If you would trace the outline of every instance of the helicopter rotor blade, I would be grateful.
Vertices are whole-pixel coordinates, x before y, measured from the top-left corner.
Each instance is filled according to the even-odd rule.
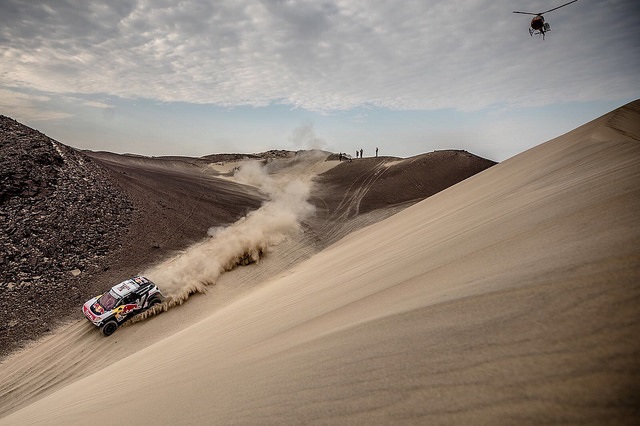
[[[579,0],[573,0],[569,2],[562,5],[546,11],[541,13],[540,14],[540,15],[545,14],[549,12],[553,11],[568,5],[577,1]]]
[[[539,13],[525,12],[517,11],[513,11],[513,13],[523,14],[534,15],[540,15]],[[578,0],[574,0],[576,1]]]

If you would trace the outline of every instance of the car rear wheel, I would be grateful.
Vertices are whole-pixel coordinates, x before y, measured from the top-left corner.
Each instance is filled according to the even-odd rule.
[[[151,299],[148,305],[148,308],[151,308],[156,305],[161,303],[161,300],[157,298],[152,298],[154,299]]]
[[[101,330],[102,332],[105,336],[109,336],[115,332],[118,327],[118,323],[114,320],[110,320],[101,326]]]

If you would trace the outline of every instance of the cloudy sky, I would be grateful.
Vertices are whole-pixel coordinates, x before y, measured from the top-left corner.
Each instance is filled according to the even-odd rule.
[[[544,15],[552,30],[544,40],[527,32],[531,16],[512,14],[514,10],[541,12],[560,5],[564,0],[404,0],[400,1],[320,0],[147,0],[111,1],[75,0],[0,0],[0,114],[10,116],[64,143],[78,148],[155,155],[203,155],[221,152],[256,152],[272,149],[318,148],[351,153],[362,147],[366,156],[379,147],[381,154],[405,157],[438,149],[462,149],[499,161],[562,134],[640,96],[640,3],[636,0],[582,0]]]

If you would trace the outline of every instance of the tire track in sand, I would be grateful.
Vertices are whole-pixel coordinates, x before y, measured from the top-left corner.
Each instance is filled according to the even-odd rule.
[[[384,163],[379,163],[356,178],[345,192],[341,200],[333,211],[329,211],[327,216],[317,228],[316,232],[321,240],[330,243],[335,241],[349,232],[353,230],[366,225],[366,224],[355,225],[354,219],[360,217],[360,205],[367,194],[377,181],[381,178],[388,168]],[[328,204],[320,197],[315,198],[319,200],[326,206]]]

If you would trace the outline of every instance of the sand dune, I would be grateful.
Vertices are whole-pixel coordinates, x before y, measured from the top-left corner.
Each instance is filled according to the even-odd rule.
[[[104,345],[76,324],[66,335],[80,336],[66,345],[55,335],[47,343],[74,357],[58,360],[60,371],[50,370],[44,377],[34,368],[22,380],[56,380],[56,374],[68,374],[70,380],[43,395],[3,396],[8,399],[34,402],[0,419],[0,424],[64,423],[79,424],[98,417],[129,424],[429,423],[633,423],[638,421],[640,335],[640,215],[640,102],[636,102],[489,169],[383,221],[354,232],[291,269],[256,278],[256,285],[235,295],[214,310],[203,309],[197,318],[180,307],[131,329]],[[96,358],[77,350],[91,340],[94,349],[113,359],[123,349],[121,359],[102,368]],[[165,328],[166,338],[143,342],[145,331]],[[18,360],[25,365],[38,365],[44,361],[31,353]],[[190,318],[191,326],[176,331],[180,315]],[[82,365],[85,356],[93,360],[91,365]],[[135,346],[128,350],[116,340]]]

